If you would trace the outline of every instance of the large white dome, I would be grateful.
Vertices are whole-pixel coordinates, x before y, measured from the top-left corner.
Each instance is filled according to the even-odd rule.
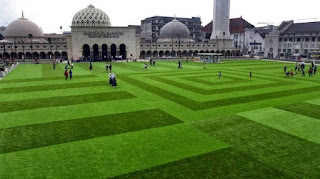
[[[31,21],[30,21],[27,19],[22,15],[22,17],[17,20],[14,21],[9,24],[4,33],[4,37],[6,38],[25,37],[29,37],[29,34],[32,34],[34,38],[43,38],[44,36],[42,31],[39,27],[38,25]]]
[[[107,14],[103,11],[94,7],[93,5],[89,5],[88,7],[76,13],[74,17],[73,16],[72,25],[74,27],[104,27],[111,26],[111,23],[109,18]]]
[[[160,32],[160,38],[189,38],[190,36],[190,32],[187,26],[179,21],[175,19],[173,20],[165,25],[166,26],[163,26]]]

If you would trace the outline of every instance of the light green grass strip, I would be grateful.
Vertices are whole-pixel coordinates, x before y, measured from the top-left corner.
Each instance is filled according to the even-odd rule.
[[[320,144],[320,121],[316,119],[293,113],[273,108],[268,108],[252,111],[241,113],[239,115],[261,124],[268,126],[287,133],[316,143]]]
[[[228,147],[227,145],[210,137],[206,134],[188,124],[180,124],[172,126],[112,136],[54,146],[19,152],[8,154],[0,155],[0,178],[19,178],[22,176],[26,178],[105,178],[119,175],[156,166],[222,149]]]

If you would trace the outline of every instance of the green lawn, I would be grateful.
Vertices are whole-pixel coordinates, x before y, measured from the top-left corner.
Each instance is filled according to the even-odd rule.
[[[158,61],[156,67],[150,67],[146,70],[143,63],[113,63],[113,69],[117,76],[118,88],[113,88],[108,85],[108,74],[105,70],[105,63],[93,63],[93,70],[89,70],[89,63],[75,63],[72,81],[63,79],[64,65],[58,65],[54,71],[51,64],[21,64],[0,82],[0,178],[218,178],[320,178],[320,79],[318,75],[312,77],[302,77],[300,73],[293,77],[286,79],[282,69],[285,65],[293,69],[295,64],[289,63],[253,60],[238,61],[224,61],[219,64],[208,64],[207,69],[203,69],[203,64],[191,62],[183,64],[183,69],[177,69],[177,62],[164,62]],[[218,78],[218,71],[222,71],[222,78]],[[253,72],[253,78],[249,79],[249,72]]]

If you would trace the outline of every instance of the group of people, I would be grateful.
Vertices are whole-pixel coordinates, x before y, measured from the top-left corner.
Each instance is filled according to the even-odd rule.
[[[290,71],[289,71],[287,66],[284,67],[284,73],[285,73],[287,78],[292,77],[295,75],[297,75],[301,70],[303,78],[305,75],[306,77],[306,66],[305,62],[302,62],[300,65],[297,61],[295,68],[295,72],[294,73],[292,68]],[[316,75],[317,71],[317,67],[313,61],[311,64],[311,67],[307,70],[309,77],[314,77],[312,76]]]
[[[106,67],[107,74],[109,71],[109,69],[111,73],[112,71],[112,64],[106,64],[105,69]]]
[[[72,80],[73,74],[72,70],[70,68],[69,72],[68,72],[67,68],[64,73],[65,78],[67,81],[69,76],[70,80]]]
[[[152,66],[156,66],[156,61],[151,59],[151,57],[149,61],[151,67]]]

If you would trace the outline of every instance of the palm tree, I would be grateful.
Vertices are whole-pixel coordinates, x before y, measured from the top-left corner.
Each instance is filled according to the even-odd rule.
[[[31,34],[29,34],[29,36],[31,44],[31,48],[32,58],[34,58],[33,49],[33,45],[32,41],[33,35]]]

